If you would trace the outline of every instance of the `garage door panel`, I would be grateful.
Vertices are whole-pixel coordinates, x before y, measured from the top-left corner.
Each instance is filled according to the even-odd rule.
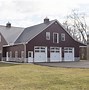
[[[51,61],[55,61],[55,62],[60,60],[60,54],[58,53],[51,53],[50,56],[51,54],[51,59],[50,57]]]
[[[61,61],[61,48],[59,47],[50,47],[50,62],[57,62]]]
[[[39,47],[35,47],[34,54],[34,62],[47,62],[47,47],[37,46]]]
[[[74,48],[67,47],[65,48],[64,49],[64,61],[74,61]]]

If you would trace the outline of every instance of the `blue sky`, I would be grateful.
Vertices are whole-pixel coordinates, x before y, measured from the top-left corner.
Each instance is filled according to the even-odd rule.
[[[71,10],[76,9],[80,12],[78,13],[85,13],[86,20],[88,27],[89,25],[89,0],[0,0],[0,25],[5,25],[8,21],[12,23],[13,26],[22,27],[26,27],[30,26],[43,22],[43,20],[46,16],[47,17],[51,20],[56,19],[61,23],[63,23],[63,21],[65,21],[67,15],[71,13]]]

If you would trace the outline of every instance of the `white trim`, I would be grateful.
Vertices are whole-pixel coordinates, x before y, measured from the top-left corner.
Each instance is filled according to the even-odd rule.
[[[78,46],[81,47],[88,47],[86,46]]]
[[[14,43],[13,45],[7,44],[9,45],[3,45],[3,47],[13,46],[18,45],[23,45],[28,43],[26,42],[22,43]]]

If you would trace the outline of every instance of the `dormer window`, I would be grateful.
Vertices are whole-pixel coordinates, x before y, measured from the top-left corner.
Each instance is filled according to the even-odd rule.
[[[59,43],[59,33],[53,33],[53,43]]]
[[[50,32],[46,32],[46,40],[50,40]]]
[[[63,32],[61,35],[61,41],[65,41],[65,34]]]

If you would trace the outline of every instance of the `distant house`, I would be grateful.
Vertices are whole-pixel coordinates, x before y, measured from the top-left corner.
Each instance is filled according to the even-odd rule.
[[[10,40],[14,38],[14,42],[8,41],[12,43],[14,44],[12,44],[4,45],[3,48],[3,59],[4,57],[6,61],[11,61],[28,62],[53,62],[70,61],[75,61],[80,59],[79,54],[79,50],[80,46],[87,46],[75,40],[65,29],[57,20],[53,20],[51,21],[47,18],[45,18],[43,23],[29,27],[28,27],[23,30],[22,28],[19,35],[16,34],[18,33],[13,33],[12,37],[10,34],[10,38],[7,40],[6,41]],[[17,29],[19,28],[14,28],[18,31]],[[13,35],[18,35],[14,37]],[[8,32],[8,29],[5,30]],[[15,30],[12,31],[15,32]]]

